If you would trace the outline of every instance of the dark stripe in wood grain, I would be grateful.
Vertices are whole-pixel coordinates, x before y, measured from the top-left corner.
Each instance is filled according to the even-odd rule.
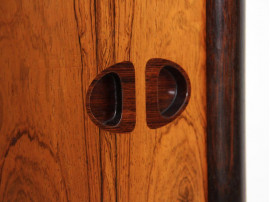
[[[133,30],[133,25],[135,4],[135,0],[131,0],[127,1],[117,1],[114,11],[115,11],[115,57],[116,61],[131,61],[132,38]],[[115,134],[116,140],[117,155],[116,162],[116,168],[117,166],[116,175],[116,184],[115,182],[116,190],[116,201],[131,201],[133,197],[130,198],[130,166],[131,161],[130,159],[131,141],[132,133],[125,134]]]
[[[245,190],[244,185],[245,181],[244,172],[244,82],[243,49],[243,41],[244,43],[243,26],[244,8],[243,1],[225,0],[209,0],[207,3],[207,93],[207,128],[208,139],[207,143],[208,147],[208,194],[209,202],[236,202],[245,201]]]
[[[95,0],[95,20],[96,42],[96,57],[95,57],[97,69],[97,73],[101,73],[104,69],[116,63],[115,44],[115,1]],[[101,185],[101,201],[116,201],[117,197],[117,192],[115,184],[117,179],[116,180],[117,160],[117,148],[116,144],[117,140],[117,136],[105,131],[99,130],[100,155]]]
[[[78,20],[79,14],[80,13],[80,7],[76,4],[78,4],[78,2],[74,0],[74,14],[77,27],[78,39],[79,46],[80,50],[81,68],[81,87],[82,101],[82,105],[85,106],[85,96],[84,87],[85,89],[84,83],[84,79],[83,74],[84,76],[84,68],[85,64],[84,61],[86,53],[82,46],[81,38],[82,38],[84,34],[84,30],[81,30],[81,26]],[[90,193],[89,176],[89,172],[88,155],[87,141],[86,134],[86,126],[85,122],[86,122],[85,112],[86,114],[85,107],[83,107],[83,111],[84,117],[83,115],[84,121],[83,119],[84,129],[83,127],[84,133],[85,146],[86,154],[86,160],[87,170],[86,170],[88,181],[87,179],[88,191],[88,197],[90,202]],[[76,11],[77,8],[79,11]]]

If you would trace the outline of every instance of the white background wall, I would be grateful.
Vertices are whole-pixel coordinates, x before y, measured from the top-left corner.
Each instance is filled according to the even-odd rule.
[[[267,0],[246,0],[246,172],[247,176],[246,180],[247,188],[247,202],[268,202],[270,199],[270,189],[269,184],[270,180],[269,169],[270,169],[269,165],[270,157],[269,152],[270,142],[270,134],[269,127],[270,123],[269,116],[269,112],[270,78],[270,58],[269,47],[270,37],[269,26],[270,22],[269,15],[270,10],[269,7],[270,2]]]

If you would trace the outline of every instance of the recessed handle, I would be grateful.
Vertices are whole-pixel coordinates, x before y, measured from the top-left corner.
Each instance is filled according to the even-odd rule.
[[[106,74],[101,78],[96,83],[93,87],[92,92],[90,95],[90,108],[92,113],[96,120],[100,122],[100,124],[110,126],[115,126],[120,122],[122,114],[122,88],[120,79],[117,73],[112,72]]]
[[[146,67],[146,105],[147,125],[153,129],[161,127],[167,124],[172,121],[180,115],[183,111],[187,105],[190,97],[191,91],[190,82],[187,74],[182,67],[175,63],[171,61],[159,58],[155,58],[148,61]]]
[[[99,74],[92,82],[88,90],[86,98],[86,104],[87,112],[92,121],[101,128],[109,131],[118,133],[123,132],[130,132],[134,129],[135,125],[135,72],[132,63],[128,62],[122,62],[114,65],[108,68]]]

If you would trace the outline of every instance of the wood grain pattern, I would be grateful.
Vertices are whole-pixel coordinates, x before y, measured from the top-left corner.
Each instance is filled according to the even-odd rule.
[[[244,39],[243,29],[244,9],[243,1],[235,1],[231,0],[225,1],[219,1],[211,0],[207,2],[207,102],[208,144],[208,166],[209,202],[223,202],[231,201],[236,202],[245,201],[245,184],[244,155],[245,151],[244,142],[244,71],[243,49]]]
[[[146,65],[146,116],[147,124],[151,129],[155,129],[163,126],[171,122],[179,116],[183,111],[186,107],[189,101],[191,93],[191,89],[190,82],[189,78],[184,69],[177,64],[171,61],[159,58],[155,58],[148,61]],[[161,112],[159,107],[165,104],[162,104],[169,98],[165,94],[159,95],[163,90],[160,91],[159,85],[161,75],[160,74],[164,69],[168,69],[176,82],[176,87],[177,91],[174,91],[175,96],[172,102]],[[169,86],[164,82],[161,84],[163,89],[164,88],[168,90]],[[159,97],[162,96],[162,99]]]
[[[85,201],[89,200],[86,154],[85,144],[84,113],[81,79],[82,67],[80,57],[80,47],[78,41],[78,33],[75,19],[73,2],[59,1],[22,1],[8,1],[1,1],[0,30],[0,92],[2,100],[2,120],[0,132],[0,201]]]
[[[0,85],[0,201],[18,200],[23,201],[139,201],[207,201],[206,121],[206,4],[205,0],[132,1],[120,0],[78,0],[72,1],[54,0],[3,0],[0,5]],[[136,127],[131,133],[114,134],[100,130],[88,117],[85,106],[86,92],[93,79],[106,68],[121,61],[131,61],[135,66],[136,98]],[[150,58],[166,58],[182,66],[189,76],[192,88],[192,94],[188,106],[179,118],[164,127],[154,130],[148,128],[146,123],[145,66]]]
[[[101,128],[111,132],[115,132],[119,133],[130,132],[134,129],[136,120],[135,91],[135,72],[132,63],[128,62],[121,62],[107,68],[99,74],[97,76],[93,81],[89,87],[86,97],[86,106],[87,112],[93,122]],[[117,96],[114,94],[117,92],[107,92],[107,94],[111,94],[115,97],[119,97],[116,102],[114,98],[104,94],[106,90],[113,91],[117,91],[117,89],[113,89],[108,86],[116,86],[112,83],[109,83],[100,87],[95,90],[95,88],[98,84],[106,75],[110,75],[111,73],[115,74],[119,78],[119,83],[117,87],[119,92]],[[109,116],[109,120],[104,120],[107,122],[101,122],[100,119],[104,119],[104,112],[105,114],[105,118],[108,117],[107,113],[112,114],[113,117]],[[110,110],[114,110],[111,113]],[[111,105],[116,105],[115,107]],[[113,104],[110,103],[113,102]]]

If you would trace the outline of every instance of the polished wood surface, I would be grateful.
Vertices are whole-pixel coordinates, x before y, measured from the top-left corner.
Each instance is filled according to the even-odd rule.
[[[211,0],[207,2],[207,124],[208,167],[208,190],[210,202],[241,202],[245,201],[245,164],[244,113],[245,104],[244,99],[244,49],[243,51],[244,43],[244,0],[237,1],[231,0],[223,0],[219,1]]]
[[[131,1],[79,0],[72,1],[39,0],[2,0],[0,6],[0,151],[0,201],[132,201],[136,202],[151,201],[207,201],[206,119],[206,0]],[[88,87],[98,74],[108,67],[121,61],[131,61],[135,68],[136,100],[136,126],[132,132],[113,134],[98,128],[88,117],[85,100]],[[152,58],[164,58],[179,64],[188,74],[192,89],[192,94],[188,106],[178,118],[166,126],[154,130],[147,127],[146,119],[145,70],[146,62]]]

